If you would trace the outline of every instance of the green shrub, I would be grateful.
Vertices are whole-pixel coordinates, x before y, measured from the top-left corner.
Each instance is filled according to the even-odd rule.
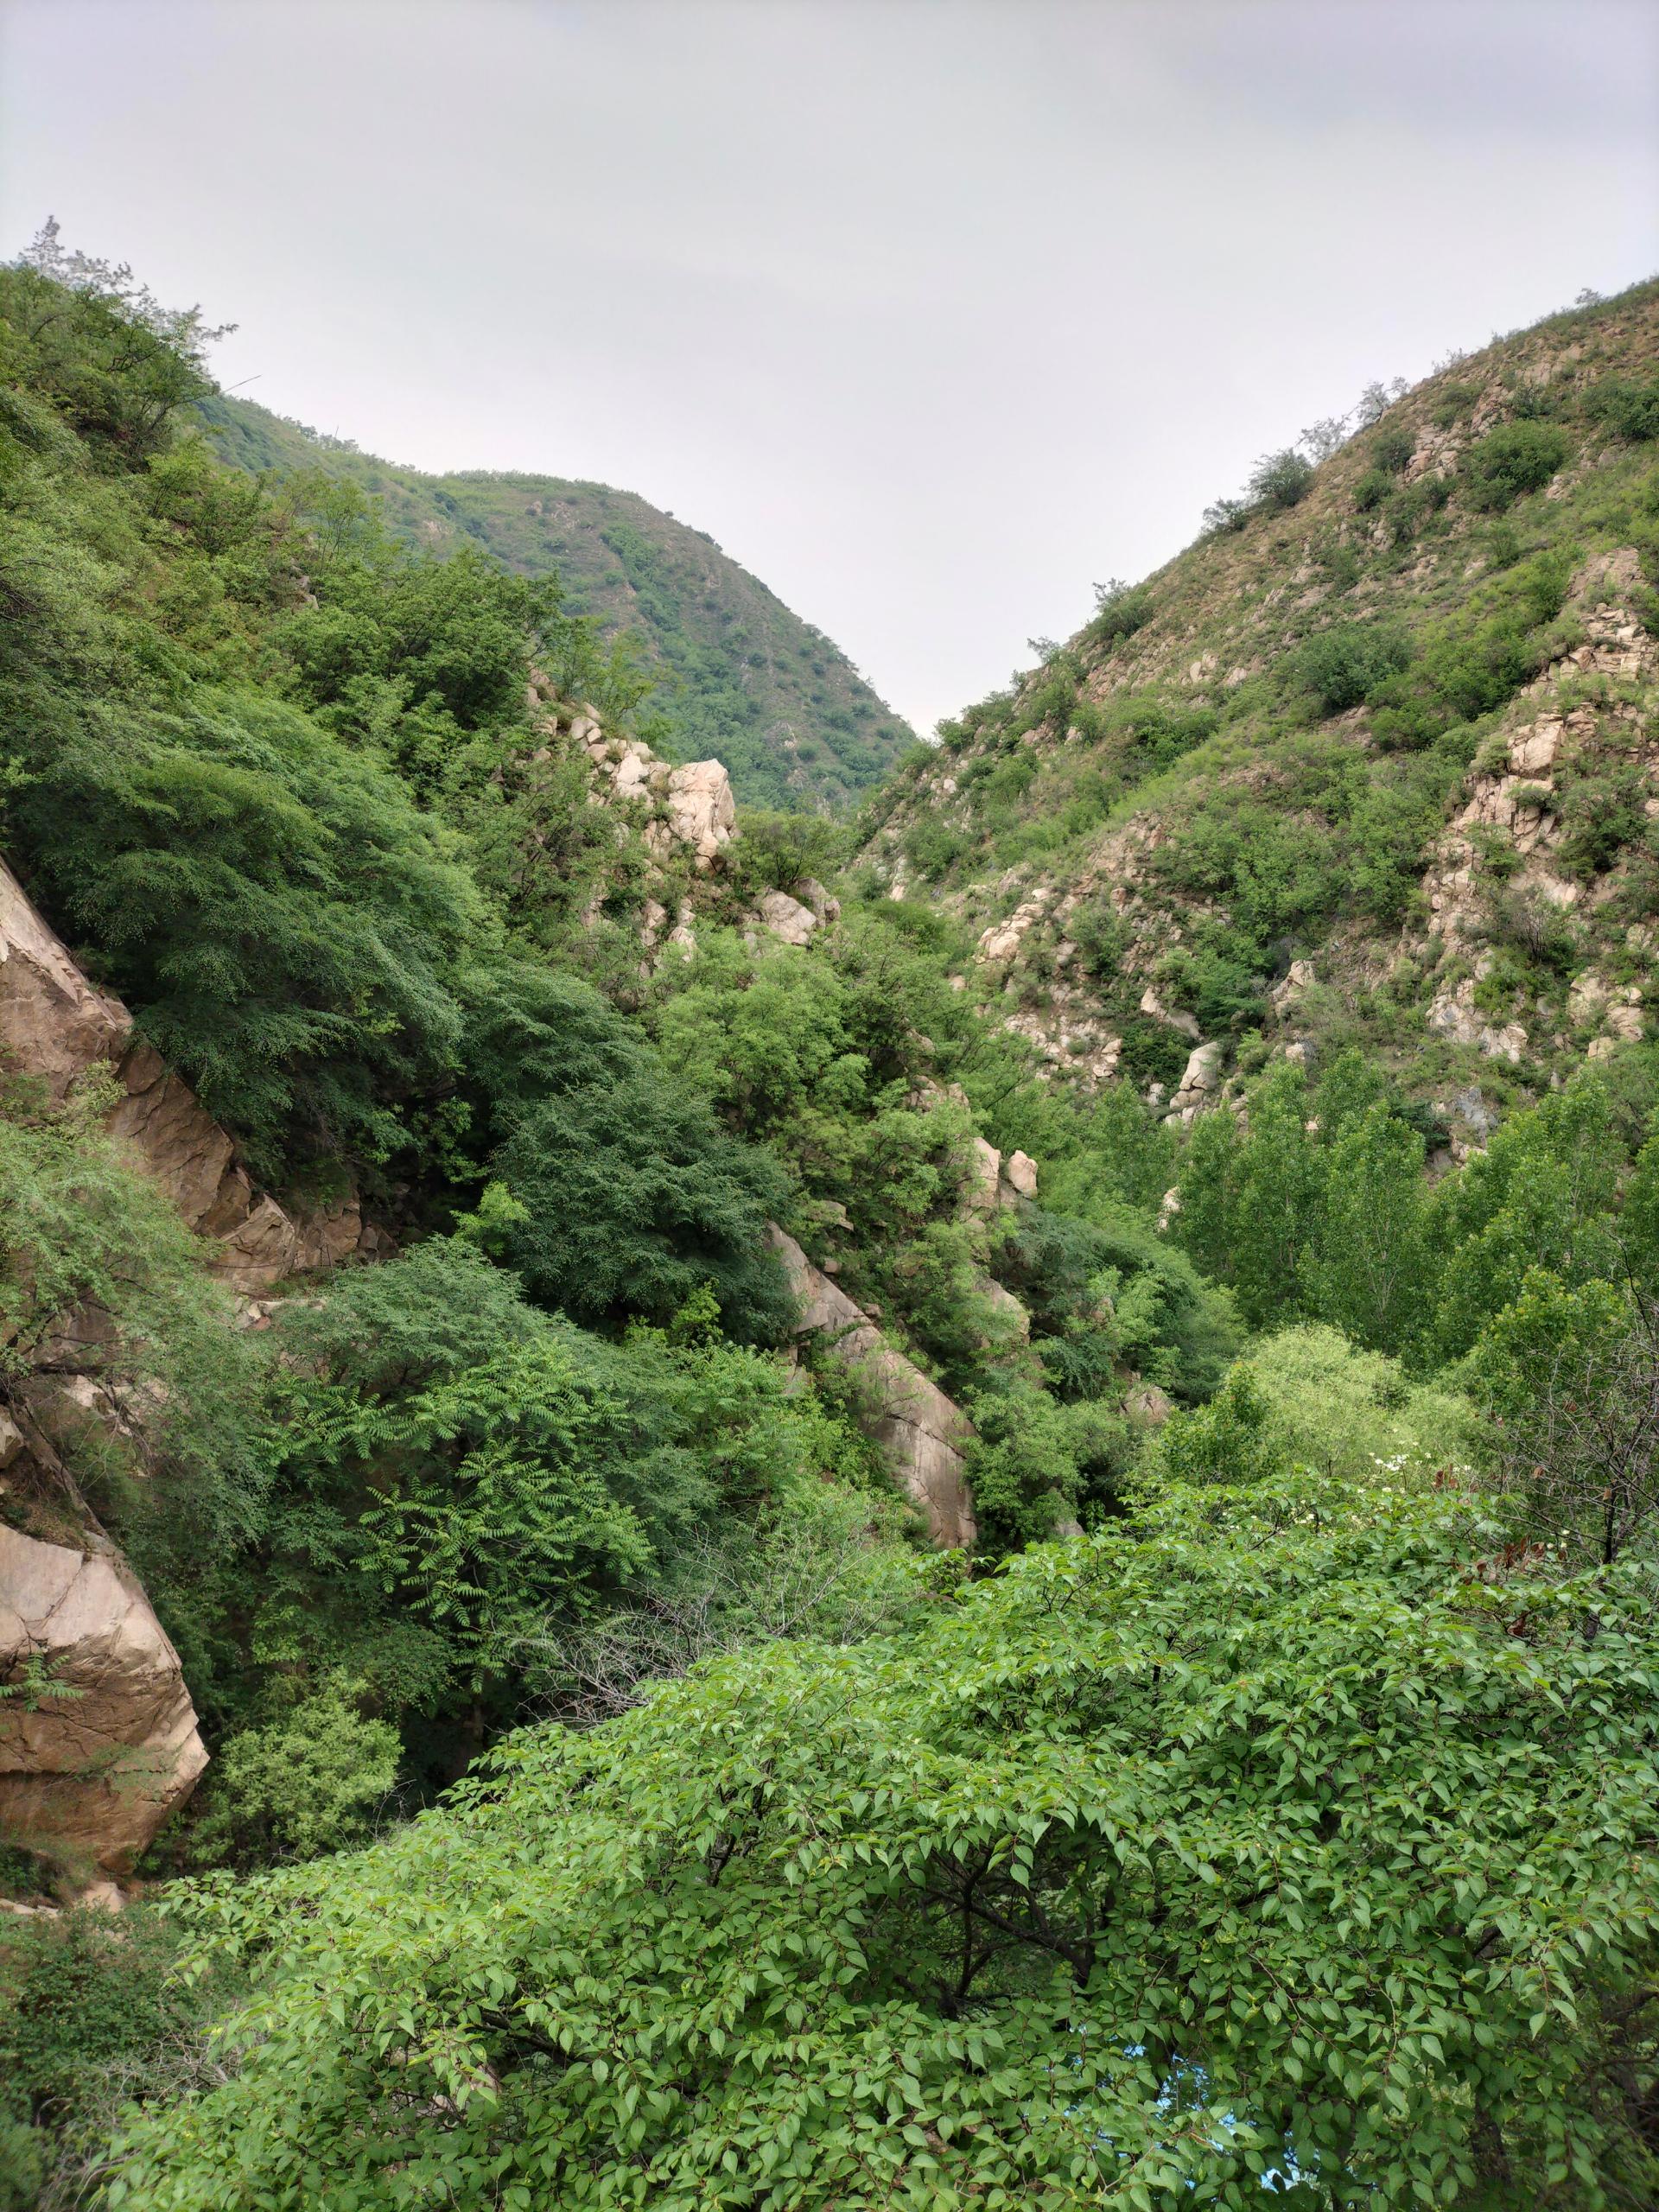
[[[46,268],[11,264],[0,270],[0,308],[9,343],[6,381],[38,392],[89,449],[99,466],[113,472],[141,469],[172,442],[181,411],[213,389],[198,355],[204,335],[199,315],[170,315],[130,282],[130,271],[86,265],[91,283],[64,270],[67,281],[56,281],[48,253]]]
[[[1649,442],[1659,437],[1659,378],[1637,384],[1623,378],[1608,378],[1596,385],[1586,397],[1586,411],[1592,420],[1604,424],[1614,435],[1633,442]]]
[[[0,1395],[10,1388],[27,1400],[35,1369],[53,1370],[52,1343],[76,1332],[78,1316],[98,1313],[101,1326],[79,1363],[118,1398],[131,1395],[149,1407],[144,1432],[151,1459],[130,1471],[149,1478],[124,1488],[115,1474],[124,1458],[90,1440],[86,1454],[67,1446],[71,1467],[106,1512],[137,1507],[158,1532],[169,1528],[186,1558],[203,1544],[222,1544],[257,1526],[261,1481],[250,1435],[257,1417],[257,1361],[248,1339],[230,1327],[231,1300],[204,1271],[202,1253],[165,1192],[103,1130],[114,1088],[92,1082],[60,1109],[33,1106],[24,1088],[0,1095]]]
[[[634,2195],[666,2208],[697,2204],[722,2171],[789,2212],[838,2202],[1110,2197],[1251,2202],[1287,2150],[1332,2197],[1490,2196],[1547,2202],[1565,2139],[1584,2177],[1563,2202],[1652,2202],[1659,2170],[1626,2082],[1647,2079],[1653,1971],[1651,1681],[1659,1656],[1652,1564],[1635,1560],[1594,1582],[1474,1575],[1510,1533],[1466,1497],[1267,1473],[1247,1486],[1179,1484],[1134,1521],[1071,1546],[1036,1548],[997,1577],[939,1597],[916,1632],[843,1649],[788,1643],[717,1659],[604,1728],[528,1732],[458,1802],[365,1855],[283,1875],[206,1916],[258,1960],[259,1988],[236,2024],[240,2063],[208,2096],[156,2108],[124,2140],[126,2201],[182,2212],[251,2200],[341,2202],[374,2177],[469,2212],[513,2195],[574,2207]],[[1342,1909],[1284,1910],[1289,1878]]]
[[[47,906],[67,926],[93,929],[105,950],[106,970],[164,1058],[193,1081],[207,1109],[243,1139],[258,1170],[270,1176],[319,1159],[385,1159],[404,1138],[400,1107],[414,1090],[442,1082],[453,1069],[461,1023],[455,992],[461,957],[480,920],[479,897],[450,841],[390,772],[269,696],[223,694],[177,715],[91,713],[68,741],[30,760],[30,779],[10,810],[35,860]]]
[[[1393,491],[1386,504],[1386,515],[1393,544],[1398,549],[1408,548],[1429,520],[1447,505],[1452,488],[1451,478],[1431,472]]]
[[[613,1080],[574,1087],[530,1112],[499,1154],[499,1173],[524,1213],[510,1252],[533,1296],[591,1325],[613,1325],[634,1317],[665,1324],[705,1281],[714,1284],[728,1332],[742,1341],[779,1341],[789,1325],[790,1308],[781,1271],[764,1242],[766,1218],[786,1207],[788,1180],[769,1156],[719,1128],[703,1099],[677,1089],[667,1069],[640,1066]]]
[[[397,1731],[385,1721],[362,1716],[342,1685],[329,1685],[266,1726],[242,1731],[219,1746],[189,1823],[189,1857],[194,1865],[258,1866],[313,1857],[365,1842],[396,1783],[401,1748]]]
[[[1370,512],[1380,507],[1393,489],[1393,480],[1389,474],[1379,467],[1373,467],[1362,475],[1355,486],[1353,498],[1355,508],[1360,512]]]
[[[1459,723],[1471,722],[1500,707],[1561,647],[1548,628],[1564,604],[1571,572],[1571,559],[1553,552],[1535,556],[1499,576],[1460,618],[1427,628],[1410,668],[1375,685],[1371,695],[1372,728],[1380,744],[1393,750],[1417,751]]]
[[[1151,620],[1155,610],[1152,593],[1147,585],[1133,587],[1118,578],[1094,586],[1097,610],[1086,626],[1086,636],[1096,647],[1108,648],[1139,631]]]
[[[1087,969],[1096,980],[1107,980],[1116,974],[1128,941],[1109,895],[1100,895],[1074,912],[1067,926],[1083,957]]]
[[[1415,449],[1415,441],[1412,433],[1401,426],[1392,425],[1377,430],[1369,442],[1368,453],[1373,468],[1389,476],[1400,476],[1409,464]]]
[[[1163,1084],[1166,1093],[1179,1080],[1191,1050],[1190,1040],[1160,1020],[1133,1014],[1119,1021],[1123,1047],[1119,1064],[1121,1075],[1138,1090],[1144,1091],[1154,1083]]]
[[[1376,684],[1407,666],[1410,657],[1409,645],[1402,632],[1376,624],[1338,624],[1314,633],[1300,646],[1292,662],[1297,678],[1313,693],[1323,715],[1329,715],[1360,704]]]
[[[123,2110],[147,2100],[181,2100],[201,2088],[214,2069],[207,2055],[205,2028],[214,2007],[226,2002],[233,1981],[220,1966],[192,1980],[175,1972],[181,1949],[178,1933],[141,1903],[118,1916],[96,1909],[25,1919],[0,1913],[0,2207],[6,2212],[64,2212],[91,2201],[107,2172],[107,2139]]]
[[[1559,797],[1559,813],[1564,834],[1559,849],[1560,860],[1569,873],[1586,880],[1611,867],[1624,850],[1643,840],[1649,824],[1644,804],[1648,787],[1641,772],[1633,766],[1608,768],[1598,774],[1573,777]]]
[[[1178,948],[1160,963],[1157,980],[1166,998],[1178,1008],[1193,1014],[1205,1037],[1224,1035],[1261,1020],[1263,987],[1253,946],[1230,931],[1219,931],[1200,936],[1191,948]]]
[[[1247,485],[1247,495],[1260,506],[1269,511],[1286,511],[1300,504],[1311,487],[1315,472],[1313,462],[1292,448],[1265,454],[1258,462]]]
[[[1287,1463],[1282,1448],[1269,1433],[1269,1407],[1256,1386],[1248,1363],[1233,1367],[1222,1389],[1205,1407],[1172,1413],[1159,1439],[1159,1459],[1171,1479],[1190,1484],[1249,1484],[1284,1471]]]
[[[1315,474],[1314,464],[1293,447],[1265,454],[1258,461],[1240,499],[1222,499],[1204,512],[1206,533],[1241,531],[1255,514],[1285,511],[1300,504],[1311,487]]]
[[[927,881],[938,881],[974,849],[975,839],[969,832],[931,814],[920,818],[905,833],[903,850],[913,868]]]
[[[1217,500],[1204,511],[1204,526],[1206,533],[1239,532],[1246,526],[1255,511],[1251,502],[1243,499],[1223,498]]]
[[[1343,1481],[1362,1484],[1390,1476],[1407,1486],[1427,1470],[1470,1457],[1475,1446],[1473,1409],[1461,1395],[1442,1384],[1416,1382],[1395,1359],[1359,1348],[1338,1330],[1323,1324],[1282,1329],[1250,1350],[1249,1372],[1266,1409],[1266,1427],[1290,1459]]]
[[[1473,410],[1482,396],[1479,386],[1465,382],[1454,382],[1444,387],[1436,398],[1432,410],[1432,419],[1437,428],[1448,429]]]
[[[1522,542],[1513,524],[1501,519],[1491,524],[1484,539],[1485,556],[1488,566],[1495,572],[1512,568],[1522,556]]]
[[[1465,480],[1469,503],[1479,512],[1502,512],[1525,493],[1542,488],[1560,469],[1571,449],[1566,435],[1548,423],[1520,421],[1498,426],[1470,448],[1465,461]]]

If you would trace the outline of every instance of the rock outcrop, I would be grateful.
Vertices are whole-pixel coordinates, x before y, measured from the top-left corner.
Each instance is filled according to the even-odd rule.
[[[568,734],[583,748],[593,768],[605,779],[600,789],[601,798],[642,802],[651,811],[642,832],[648,849],[664,858],[677,846],[689,849],[698,870],[708,871],[737,833],[735,804],[728,773],[723,764],[715,759],[677,766],[660,759],[642,740],[608,737],[590,711],[577,709]],[[550,736],[556,735],[563,727],[555,706],[546,718]],[[532,696],[539,702],[543,696],[532,687]]]
[[[788,944],[800,948],[807,944],[820,925],[813,910],[782,890],[767,890],[758,901],[759,918],[769,933]]]
[[[111,1112],[107,1126],[146,1173],[160,1184],[190,1228],[215,1243],[210,1266],[230,1287],[251,1296],[291,1274],[336,1263],[357,1251],[378,1246],[354,1201],[313,1216],[289,1211],[257,1190],[236,1158],[232,1141],[201,1106],[190,1089],[134,1031],[131,1015],[118,999],[93,987],[33,906],[10,871],[0,861],[0,1072],[29,1076],[60,1102],[77,1081],[99,1063],[111,1066],[122,1094]]]
[[[944,1548],[972,1547],[977,1533],[963,1453],[975,1432],[964,1414],[929,1378],[887,1342],[871,1318],[810,1261],[794,1240],[773,1225],[769,1239],[781,1257],[798,1306],[797,1334],[815,1336],[829,1356],[855,1378],[863,1402],[862,1424],[881,1451],[898,1484],[924,1515],[932,1540]]]
[[[89,1531],[78,1548],[43,1542],[0,1523],[0,1672],[13,1694],[0,1702],[0,1834],[21,1837],[79,1874],[124,1874],[173,1808],[187,1796],[207,1763],[178,1657],[130,1567],[111,1545]]]
[[[0,1411],[0,1481],[15,1485],[21,1469],[48,1476],[69,1542],[48,1541],[0,1522],[0,1831],[58,1860],[73,1875],[124,1873],[207,1764],[178,1658],[130,1568],[83,1510],[55,1453],[88,1429],[130,1438],[128,1412],[89,1374],[69,1371],[20,1424]],[[255,1187],[225,1132],[135,1029],[123,1002],[91,984],[4,865],[0,862],[0,1074],[27,1077],[58,1102],[96,1067],[111,1069],[118,1091],[106,1127],[210,1247],[209,1266],[227,1287],[250,1299],[286,1277],[380,1247],[353,1201],[313,1217],[289,1211]],[[79,1347],[94,1347],[108,1335],[107,1317],[86,1309],[69,1318],[51,1347],[54,1366],[73,1370]]]
[[[23,1071],[42,1084],[50,1096],[59,1101],[92,1064],[119,1058],[130,1033],[130,1020],[120,1001],[95,988],[81,973],[65,946],[45,923],[3,862],[0,861],[0,1067]]]
[[[1180,1083],[1163,1118],[1166,1122],[1189,1126],[1196,1115],[1205,1108],[1220,1088],[1224,1061],[1224,1048],[1219,1041],[1213,1040],[1197,1045],[1189,1055]]]

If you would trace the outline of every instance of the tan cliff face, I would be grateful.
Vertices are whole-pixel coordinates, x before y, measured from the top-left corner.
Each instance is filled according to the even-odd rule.
[[[798,1333],[818,1342],[827,1357],[852,1376],[861,1399],[861,1422],[881,1451],[899,1487],[922,1516],[932,1541],[944,1548],[972,1548],[977,1533],[963,1454],[975,1433],[963,1413],[918,1369],[889,1344],[867,1313],[809,1261],[796,1241],[774,1226],[770,1239],[783,1262],[798,1312]]]
[[[53,1376],[29,1378],[0,1417],[0,1497],[15,1499],[27,1487],[50,1492],[55,1524],[79,1520],[73,1542],[48,1541],[0,1521],[0,1673],[13,1693],[0,1703],[0,1833],[56,1859],[71,1877],[124,1874],[207,1764],[178,1657],[131,1569],[84,1511],[54,1446],[80,1423],[119,1429],[125,1415],[74,1363],[74,1345],[60,1337],[53,1343]],[[107,1127],[207,1245],[211,1269],[229,1289],[251,1298],[289,1276],[379,1249],[381,1239],[364,1224],[354,1200],[311,1217],[288,1211],[253,1185],[228,1138],[134,1029],[125,1007],[92,984],[0,861],[0,1074],[32,1080],[59,1102],[97,1068],[112,1069],[118,1094]],[[82,1313],[74,1324],[96,1347],[99,1317]]]
[[[124,1875],[172,1811],[188,1796],[208,1763],[177,1656],[130,1567],[113,1547],[89,1529],[78,1548],[47,1543],[0,1523],[0,1655],[17,1693],[0,1705],[0,1834],[54,1856],[73,1874]]]
[[[121,1093],[107,1124],[140,1166],[164,1189],[188,1226],[213,1243],[210,1267],[230,1287],[251,1295],[295,1273],[331,1264],[375,1242],[353,1200],[326,1212],[305,1215],[286,1211],[252,1185],[228,1137],[200,1105],[190,1088],[137,1036],[124,1005],[90,983],[0,860],[0,1071],[33,1077],[60,1102],[79,1078],[101,1064],[111,1068]]]

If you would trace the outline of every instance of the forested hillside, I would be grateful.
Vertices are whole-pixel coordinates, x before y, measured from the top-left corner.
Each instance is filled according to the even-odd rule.
[[[559,574],[570,612],[593,616],[603,637],[628,636],[658,687],[650,706],[655,741],[681,760],[718,753],[742,798],[755,804],[839,811],[880,779],[913,738],[834,643],[795,613],[703,533],[630,493],[592,483],[525,474],[471,471],[435,477],[385,461],[237,398],[213,393],[199,404],[217,452],[238,467],[291,478],[321,471],[372,493],[389,529],[429,550],[482,550],[526,577]]]
[[[1225,2204],[1643,2207],[1659,2197],[1659,1058],[1642,1024],[1658,480],[1651,290],[1555,321],[1398,401],[1320,465],[1280,455],[1192,551],[912,765],[877,802],[864,844],[810,812],[736,812],[720,767],[656,758],[635,673],[560,582],[420,534],[332,467],[251,474],[203,434],[202,334],[116,270],[41,251],[0,273],[0,1562],[21,1561],[0,1607],[0,2206],[219,2212],[645,2206],[677,2212]],[[122,1759],[163,1743],[155,1713],[108,1716],[143,1622],[167,1722],[165,1789]],[[111,1618],[60,1602],[101,1574]]]

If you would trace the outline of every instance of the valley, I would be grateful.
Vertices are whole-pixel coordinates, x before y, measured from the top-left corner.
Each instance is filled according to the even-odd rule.
[[[1659,1772],[1659,1067],[1651,973],[1659,888],[1659,284],[1553,315],[1274,455],[1163,570],[1103,588],[1086,629],[918,747],[836,651],[697,533],[606,486],[400,471],[219,393],[200,329],[113,270],[36,250],[0,278],[0,2211],[463,2209],[1249,2204],[1267,2185],[1307,2205],[1640,2206],[1659,2190],[1659,1948],[1652,1808]]]

